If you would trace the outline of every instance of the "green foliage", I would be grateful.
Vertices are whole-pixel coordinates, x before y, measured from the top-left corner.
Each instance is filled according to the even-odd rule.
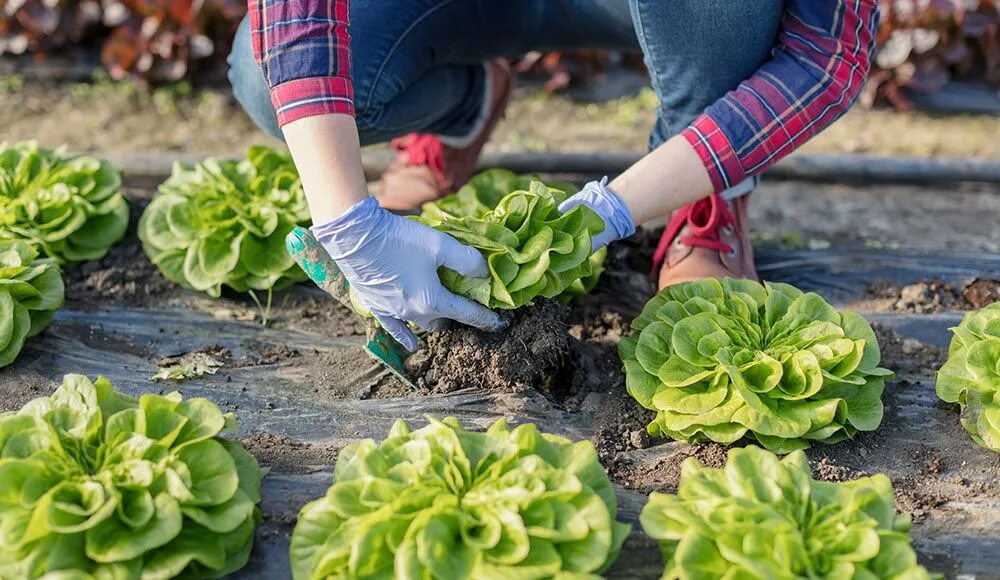
[[[574,578],[591,578],[613,563],[630,527],[615,521],[617,506],[614,491],[590,442],[574,442],[541,432],[530,423],[511,430],[503,420],[495,422],[486,433],[468,432],[452,417],[412,432],[405,422],[397,422],[380,446],[370,439],[344,448],[337,461],[333,484],[324,498],[304,506],[292,537],[291,556],[294,578],[428,578],[454,580],[469,578],[549,578],[571,573]]]
[[[591,255],[591,237],[604,229],[603,220],[588,207],[579,206],[561,215],[558,210],[558,202],[566,197],[561,191],[550,189],[540,182],[531,181],[528,190],[517,190],[502,196],[494,209],[482,211],[496,197],[492,190],[482,194],[468,193],[460,198],[449,199],[443,206],[425,206],[421,221],[454,237],[465,244],[478,249],[486,256],[491,276],[483,279],[467,278],[445,268],[440,269],[441,280],[446,288],[492,308],[515,309],[528,303],[536,297],[556,298],[569,290],[570,294],[588,292],[596,282],[594,260]],[[459,217],[450,212],[462,212]]]
[[[54,259],[38,259],[38,252],[26,243],[18,241],[0,241],[0,368],[14,361],[24,345],[26,339],[40,333],[51,321],[56,310],[62,306],[64,298],[64,287],[59,268]]]
[[[33,141],[12,144],[0,143],[0,239],[24,240],[36,246],[45,254],[62,262],[70,262],[99,259],[105,255],[110,246],[122,238],[127,228],[129,214],[127,203],[120,193],[121,180],[119,172],[108,163],[91,157],[67,155],[62,148],[54,150],[41,148]]]
[[[173,578],[215,578],[234,572],[246,563],[251,550],[260,486],[260,471],[256,461],[240,444],[217,437],[222,431],[235,429],[234,420],[205,398],[182,400],[178,392],[165,396],[146,394],[137,399],[114,391],[107,379],[100,377],[94,383],[81,375],[68,375],[53,395],[29,402],[19,411],[0,418],[0,578]]]
[[[954,336],[950,345],[948,360],[938,372],[936,390],[939,397],[949,403],[961,403],[961,421],[976,443],[992,450],[1000,452],[1000,302],[996,302],[979,311],[966,314],[959,326],[953,329]]]
[[[138,232],[148,256],[167,278],[187,288],[207,292],[210,296],[219,297],[223,283],[238,292],[277,289],[305,279],[305,274],[296,265],[284,247],[284,238],[296,225],[306,225],[309,220],[308,209],[297,173],[289,156],[264,147],[252,147],[242,161],[209,159],[192,167],[175,164],[171,177],[159,187],[158,192],[141,217]]]
[[[428,224],[436,227],[447,219],[475,218],[482,219],[499,205],[502,198],[511,192],[530,190],[531,182],[536,180],[526,175],[519,175],[504,169],[491,169],[479,173],[455,193],[433,202],[426,203],[422,208],[421,220]],[[603,248],[589,257],[591,273],[573,281],[556,299],[566,303],[575,297],[587,294],[594,288],[603,272],[607,249]],[[564,201],[575,188],[572,183],[558,182],[544,183],[555,200],[557,206]]]
[[[881,423],[884,379],[893,373],[879,367],[880,351],[873,330],[859,314],[839,312],[814,293],[804,293],[786,284],[760,284],[749,280],[707,279],[667,287],[647,303],[641,315],[632,322],[633,336],[620,341],[619,352],[625,365],[627,390],[640,404],[659,413],[648,428],[650,433],[686,441],[713,440],[727,445],[747,435],[779,454],[808,447],[813,441],[832,443],[848,439],[858,431],[872,431]]]
[[[894,516],[892,482],[882,474],[837,484],[812,480],[808,460],[800,450],[781,460],[760,448],[731,449],[725,469],[704,468],[694,457],[684,461],[677,495],[653,493],[640,518],[645,533],[659,541],[666,563],[662,578],[770,578],[774,579],[841,578],[896,580],[917,580],[931,577],[918,563],[909,539],[910,516]]]

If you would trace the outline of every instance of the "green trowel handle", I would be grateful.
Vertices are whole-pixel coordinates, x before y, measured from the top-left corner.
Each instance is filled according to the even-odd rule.
[[[350,299],[350,285],[336,264],[308,229],[297,227],[286,236],[286,246],[289,253],[292,257],[306,273],[312,281],[346,307],[357,313]]]

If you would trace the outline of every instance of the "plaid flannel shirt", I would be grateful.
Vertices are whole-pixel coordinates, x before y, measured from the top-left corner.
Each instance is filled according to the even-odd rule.
[[[717,192],[722,191],[766,169],[840,117],[855,100],[865,80],[873,56],[878,18],[877,0],[788,0],[778,42],[771,59],[750,78],[712,105],[682,133],[701,158]],[[254,49],[268,83],[280,126],[307,116],[335,113],[354,115],[351,69],[348,0],[248,0]]]

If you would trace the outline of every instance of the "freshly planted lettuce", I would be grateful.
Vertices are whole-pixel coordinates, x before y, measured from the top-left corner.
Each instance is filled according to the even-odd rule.
[[[514,191],[502,197],[495,208],[479,216],[453,217],[441,212],[421,221],[482,252],[487,260],[491,276],[480,279],[467,278],[443,267],[439,272],[445,287],[458,294],[466,296],[491,308],[514,309],[523,306],[537,297],[556,298],[575,284],[592,277],[594,273],[594,263],[591,258],[591,238],[604,229],[603,220],[589,208],[580,205],[563,214],[558,212],[558,200],[565,195],[550,189],[540,182],[533,181],[528,191]]]
[[[976,443],[989,449],[1000,452],[1000,301],[990,305],[979,311],[966,314],[959,326],[953,329],[954,336],[951,342],[947,361],[938,372],[936,390],[939,397],[946,402],[961,404],[961,423],[970,434]]]
[[[28,141],[14,144],[0,143],[0,240],[23,240],[37,247],[45,255],[65,263],[103,258],[109,247],[123,237],[128,223],[128,205],[120,192],[121,180],[119,172],[108,163],[91,157],[68,155],[63,148],[54,150],[41,148],[36,141]]]
[[[81,375],[68,375],[53,395],[29,402],[20,411],[0,417],[0,578],[78,578],[82,579],[217,578],[236,571],[246,563],[251,549],[260,485],[260,471],[256,460],[239,444],[217,436],[235,427],[233,418],[205,399],[182,399],[178,393],[162,396],[148,393],[137,400],[115,391],[103,376],[92,382]]]
[[[64,286],[59,268],[54,259],[39,259],[37,250],[22,241],[0,241],[0,368],[14,362],[27,339],[41,332],[51,321],[56,310],[62,306],[64,298]]]
[[[659,541],[666,564],[662,579],[726,578],[844,578],[894,580],[917,580],[931,577],[918,563],[909,539],[910,516],[895,516],[892,483],[882,474],[842,483],[813,481],[807,459],[800,450],[782,459],[760,448],[731,449],[725,469],[704,468],[694,457],[684,461],[677,495],[653,493],[639,518],[646,534]]]
[[[481,219],[496,208],[503,197],[512,192],[530,190],[531,182],[536,180],[526,175],[519,175],[505,169],[490,169],[477,174],[464,186],[455,193],[433,202],[426,203],[422,208],[421,220],[430,225],[436,226],[447,219],[475,218]],[[556,298],[566,303],[574,297],[587,294],[594,288],[603,272],[607,249],[603,248],[590,256],[591,274],[580,278],[572,283]],[[545,182],[557,205],[563,202],[574,188],[573,184],[560,182]]]
[[[878,366],[881,354],[872,328],[859,314],[838,311],[814,293],[804,293],[786,284],[760,284],[749,280],[707,279],[668,287],[651,299],[631,325],[634,334],[619,343],[619,354],[625,366],[627,390],[641,405],[658,412],[648,429],[651,434],[686,441],[713,440],[727,445],[747,435],[774,452],[784,453],[808,447],[814,441],[830,443],[846,440],[859,431],[873,431],[882,421],[884,380],[893,373]]]
[[[431,578],[445,580],[508,578],[594,577],[613,563],[630,527],[615,521],[617,498],[592,444],[541,433],[533,424],[522,425],[512,430],[500,419],[484,433],[466,431],[451,417],[412,432],[405,422],[397,422],[380,446],[370,439],[347,447],[338,457],[332,486],[325,497],[303,507],[292,538],[290,552],[294,579],[347,578]]]
[[[175,165],[171,176],[162,186],[139,220],[139,236],[150,259],[167,278],[187,288],[207,292],[210,296],[218,297],[224,284],[238,292],[278,289],[305,279],[305,274],[296,265],[284,247],[284,238],[295,226],[308,224],[309,213],[297,173],[289,156],[264,147],[253,147],[242,161],[208,159],[194,166]]]

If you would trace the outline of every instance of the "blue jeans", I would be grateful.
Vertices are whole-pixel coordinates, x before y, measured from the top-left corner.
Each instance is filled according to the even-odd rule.
[[[587,48],[641,49],[660,103],[649,143],[652,149],[681,131],[707,107],[751,75],[767,60],[776,43],[785,0],[351,0],[352,63],[358,128],[362,144],[381,142],[416,131],[459,137],[469,133],[481,109],[485,85],[483,61],[499,57],[520,55],[533,50],[567,50]],[[252,53],[248,20],[243,20],[229,58],[229,76],[235,97],[255,122],[269,134],[281,138],[265,81]]]

